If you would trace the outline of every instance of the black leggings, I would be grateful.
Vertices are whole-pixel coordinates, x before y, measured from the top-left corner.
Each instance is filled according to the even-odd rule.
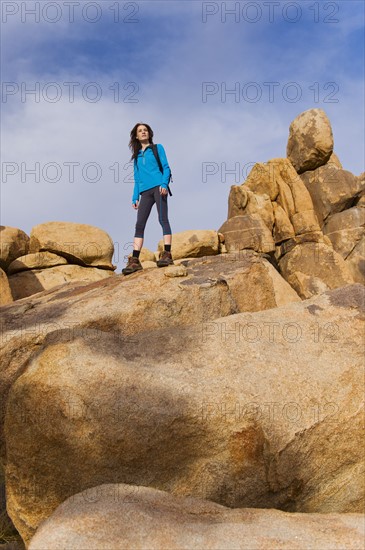
[[[161,186],[156,186],[143,192],[142,191],[138,209],[137,220],[135,228],[135,237],[140,238],[144,238],[144,230],[153,205],[156,203],[159,221],[163,230],[163,235],[171,235],[171,229],[168,218],[168,214],[167,195],[161,195],[159,190]]]

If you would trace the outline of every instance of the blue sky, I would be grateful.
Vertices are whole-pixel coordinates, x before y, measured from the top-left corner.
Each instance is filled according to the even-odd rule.
[[[115,243],[114,263],[121,269],[133,240],[136,213],[131,206],[133,183],[129,161],[129,132],[136,122],[147,122],[153,127],[156,142],[164,145],[174,177],[173,197],[169,198],[169,216],[173,232],[195,229],[218,229],[226,219],[230,186],[244,181],[253,163],[285,156],[290,122],[302,111],[312,108],[323,108],[332,122],[336,152],[345,168],[358,176],[364,169],[364,4],[361,0],[276,2],[203,2],[188,0],[121,2],[105,0],[93,2],[81,0],[73,3],[73,17],[71,21],[69,2],[2,2],[2,118],[1,129],[2,145],[1,224],[20,228],[29,234],[32,226],[49,221],[69,221],[94,225],[107,231]],[[162,231],[154,208],[147,223],[144,246],[156,251]],[[36,167],[39,174],[38,180],[26,170]],[[25,90],[37,89],[36,95],[20,93]],[[29,12],[39,9],[39,21]],[[223,17],[225,8],[236,12]],[[69,163],[75,163],[73,179]],[[202,97],[204,89],[215,91]],[[237,94],[223,92],[235,89]]]

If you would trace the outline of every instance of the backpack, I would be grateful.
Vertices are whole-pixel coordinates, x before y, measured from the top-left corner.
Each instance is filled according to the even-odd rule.
[[[163,172],[162,164],[161,162],[156,144],[151,144],[151,147],[156,160],[160,170],[162,174]],[[171,197],[172,195],[172,193],[169,186],[170,181],[173,182],[171,170],[170,168],[170,176],[168,186],[168,192]],[[137,163],[137,159],[135,159],[136,165]]]

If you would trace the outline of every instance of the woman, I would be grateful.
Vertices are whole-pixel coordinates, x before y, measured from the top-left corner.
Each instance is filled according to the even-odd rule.
[[[157,143],[157,147],[163,171],[161,172],[152,148],[154,134],[150,126],[143,123],[137,123],[132,130],[129,146],[132,152],[131,158],[134,162],[134,188],[132,202],[133,208],[138,210],[135,230],[133,251],[132,256],[128,258],[127,266],[121,272],[126,275],[142,269],[139,257],[143,244],[145,226],[153,205],[156,203],[158,214],[158,218],[163,230],[164,250],[157,263],[159,268],[173,264],[171,252],[171,229],[168,218],[168,208],[167,203],[168,185],[171,173],[163,146]]]

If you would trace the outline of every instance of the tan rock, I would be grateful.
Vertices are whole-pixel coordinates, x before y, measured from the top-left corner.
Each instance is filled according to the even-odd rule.
[[[77,281],[81,284],[85,284],[107,278],[115,274],[111,270],[83,267],[76,265],[61,265],[44,269],[35,269],[19,272],[9,276],[9,283],[14,300],[21,299],[52,288],[72,282]]]
[[[332,249],[332,244],[330,240],[320,231],[315,232],[303,233],[304,234],[297,235],[283,242],[278,246],[276,248],[276,258],[278,259],[292,250],[297,245],[309,242],[316,243],[324,243]]]
[[[183,265],[178,265],[176,266],[172,265],[174,266],[169,266],[165,269],[164,270],[164,275],[167,277],[183,277],[187,276],[188,272],[186,267]]]
[[[275,202],[273,202],[273,208],[275,223],[274,221],[273,236],[276,245],[287,239],[293,238],[295,236],[295,232],[293,227],[290,221],[288,216],[282,207]]]
[[[300,235],[305,233],[316,232],[320,231],[320,228],[317,217],[314,210],[313,209],[296,213],[291,217],[291,221],[295,231],[295,235]]]
[[[274,166],[267,163],[266,164],[260,163],[256,163],[249,174],[244,184],[244,187],[253,192],[257,194],[265,195],[269,196],[271,201],[276,201],[279,191],[274,171]]]
[[[31,254],[25,255],[18,258],[11,263],[8,268],[8,275],[27,270],[34,269],[42,269],[59,265],[63,265],[67,264],[67,260],[63,257],[49,252],[38,252]]]
[[[288,186],[292,197],[291,199],[285,199],[288,204],[286,212],[289,214],[301,212],[313,209],[313,204],[309,193],[298,174],[296,172],[289,160],[285,158],[276,158],[269,161],[268,164],[273,167],[273,171],[278,182],[279,190],[278,202],[280,202],[280,184],[285,183],[285,193],[286,195]]]
[[[98,329],[96,312],[99,293],[94,291],[94,329],[87,329],[83,320],[71,330],[54,330],[44,339],[11,389],[6,411],[6,477],[9,513],[24,538],[28,540],[42,520],[46,519],[67,497],[103,482],[150,486],[176,494],[208,499],[232,507],[274,507],[293,512],[362,512],[364,502],[363,407],[363,299],[363,285],[350,285],[312,299],[257,313],[243,313],[190,326],[141,332],[132,338],[114,335],[109,317],[109,333]],[[25,317],[29,327],[29,314],[36,316],[36,308]]]
[[[254,215],[254,217],[260,216],[270,231],[272,230],[274,221],[274,216],[272,203],[268,195],[254,193],[248,189],[245,189],[245,186],[232,186],[231,189],[228,202],[228,219],[235,216],[247,214]]]
[[[13,302],[13,298],[11,290],[9,283],[8,278],[5,272],[0,268],[0,307],[2,306]]]
[[[141,262],[143,269],[157,268],[157,265],[155,261],[150,261],[146,260],[148,261]]]
[[[353,277],[354,281],[365,285],[365,237],[363,236],[358,242],[346,259],[346,264]]]
[[[249,190],[243,185],[231,185],[230,192],[228,200],[228,219],[237,215],[241,215],[243,214],[248,203],[249,194]]]
[[[359,176],[357,178],[358,186],[361,190],[356,199],[355,198],[354,206],[365,207],[365,172],[364,172]]]
[[[275,246],[271,232],[267,227],[261,217],[248,214],[240,216],[236,216],[227,220],[219,229],[219,232],[223,233],[225,238],[225,246],[227,251],[232,252],[247,249],[251,249],[260,252],[269,252],[275,250]]]
[[[327,163],[330,166],[335,167],[339,169],[343,169],[343,167],[337,155],[333,152],[330,157]]]
[[[158,328],[168,330],[172,327],[204,322],[244,310],[253,311],[271,308],[300,299],[291,287],[267,261],[251,251],[242,251],[238,254],[229,254],[182,260],[189,271],[187,277],[168,278],[164,276],[164,269],[145,270],[126,277],[121,275],[90,283],[71,282],[66,285],[30,297],[26,300],[2,308],[2,330],[0,344],[2,369],[0,379],[0,449],[4,457],[3,436],[3,420],[8,392],[13,382],[22,372],[32,353],[36,351],[48,333],[57,329],[72,330],[79,319],[83,327],[92,327],[104,332],[112,331],[116,338],[133,338],[134,334]],[[38,313],[45,310],[49,313]]]
[[[136,550],[179,550],[183,548],[221,550],[225,548],[241,550],[278,550],[302,550],[313,548],[324,550],[357,550],[361,548],[365,534],[362,514],[317,514],[287,513],[282,511],[247,508],[231,509],[212,502],[191,497],[180,497],[151,488],[121,484],[108,484],[94,487],[72,496],[59,506],[51,517],[43,523],[30,543],[29,550],[51,550],[85,548],[96,550],[132,548]]]
[[[332,215],[327,218],[323,231],[328,236],[332,243],[334,249],[345,259],[346,259],[365,233],[365,209],[359,206],[355,206],[344,211]]]
[[[65,257],[69,262],[85,266],[90,266],[113,270],[117,268],[112,263],[112,258],[114,251],[114,245],[112,240],[106,232],[99,228],[90,225],[67,222],[47,222],[33,227],[30,236],[30,252],[47,251],[55,253]]]
[[[309,298],[314,295],[319,294],[327,290],[337,288],[354,282],[353,278],[343,258],[336,252],[325,244],[320,242],[306,242],[296,246],[279,260],[280,271],[282,275],[286,280],[295,290],[302,299]]]
[[[219,242],[217,231],[213,230],[190,230],[172,234],[172,242],[171,251],[173,259],[199,257],[218,254]],[[161,252],[164,247],[163,240],[160,240],[158,244],[158,251]]]
[[[290,161],[299,174],[308,170],[313,170],[327,163],[333,152],[333,136],[330,122],[325,112],[321,109],[310,109],[302,113],[293,120],[289,129],[289,137],[287,147],[287,156]]]
[[[6,226],[0,226],[0,268],[6,271],[11,262],[17,258],[28,253],[29,247],[29,237],[25,232],[17,228]]]
[[[311,196],[316,214],[321,227],[329,215],[342,211],[352,206],[355,198],[360,195],[365,186],[362,180],[356,177],[348,171],[339,169],[329,165],[325,165],[315,170],[302,173],[301,177]]]

